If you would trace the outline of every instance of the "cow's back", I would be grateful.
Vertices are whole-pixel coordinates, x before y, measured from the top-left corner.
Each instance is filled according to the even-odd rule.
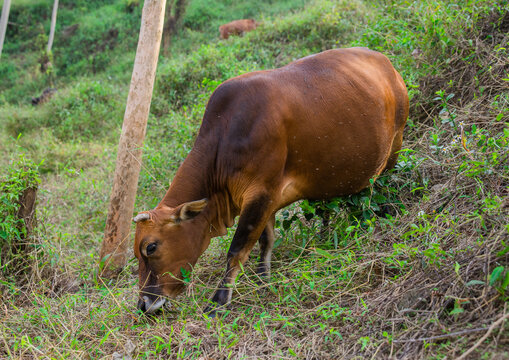
[[[217,145],[216,170],[228,187],[234,198],[241,202],[244,193],[252,188],[265,186],[278,192],[278,200],[283,206],[301,198],[321,199],[358,192],[369,184],[369,179],[383,170],[390,156],[394,138],[403,129],[408,113],[408,99],[405,85],[386,57],[379,53],[360,48],[327,51],[301,59],[279,69],[246,74],[227,81],[216,90],[209,103],[202,128],[215,128],[215,139],[221,139]]]
[[[232,35],[240,35],[246,32],[254,30],[259,24],[253,19],[241,19],[239,20],[235,20],[226,24],[224,24],[219,27],[220,35],[220,39],[228,39]]]

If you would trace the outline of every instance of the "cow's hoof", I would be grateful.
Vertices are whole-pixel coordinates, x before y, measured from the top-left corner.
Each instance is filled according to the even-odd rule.
[[[203,313],[207,315],[210,318],[215,318],[217,317],[225,314],[227,309],[227,304],[223,305],[213,302],[207,306],[204,310]]]
[[[268,284],[270,281],[270,271],[267,270],[266,267],[262,266],[264,267],[259,266],[256,272],[257,275],[256,284],[259,286]]]
[[[207,315],[208,318],[216,318],[217,312],[215,306],[207,306],[203,311],[205,315]]]

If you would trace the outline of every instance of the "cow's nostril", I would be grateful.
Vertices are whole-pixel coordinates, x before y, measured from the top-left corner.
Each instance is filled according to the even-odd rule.
[[[137,306],[138,310],[142,311],[144,313],[149,314],[153,314],[157,312],[166,302],[166,298],[156,295],[155,300],[150,297],[145,295],[146,296],[144,296],[138,300]]]

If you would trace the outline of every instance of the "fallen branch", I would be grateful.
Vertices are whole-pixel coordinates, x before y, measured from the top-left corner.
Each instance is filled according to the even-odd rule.
[[[500,325],[507,319],[509,318],[509,313],[507,313],[492,324],[488,329],[488,330],[485,335],[484,335],[468,350],[459,357],[458,356],[457,360],[461,360],[464,359],[472,352],[490,335],[492,331]]]
[[[443,339],[451,337],[453,337],[470,333],[475,332],[486,330],[485,326],[484,328],[479,328],[469,329],[451,333],[440,335],[429,337],[413,339],[395,340],[393,340],[393,343],[407,343],[412,342],[427,341]]]

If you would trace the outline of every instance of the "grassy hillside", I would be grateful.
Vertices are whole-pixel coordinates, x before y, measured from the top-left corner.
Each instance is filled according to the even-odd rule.
[[[182,295],[157,318],[136,315],[137,263],[133,257],[118,280],[107,282],[96,277],[99,247],[102,239],[117,145],[137,39],[142,4],[135,0],[61,2],[53,55],[53,73],[41,73],[39,64],[49,26],[51,0],[14,1],[0,68],[0,142],[1,191],[0,264],[0,296],[3,305],[0,320],[0,358],[254,358],[454,358],[466,353],[468,359],[509,357],[508,293],[509,279],[509,4],[501,0],[428,1],[300,0],[271,1],[191,0],[180,31],[174,38],[168,55],[160,58],[135,209],[142,210],[156,206],[176,170],[191,148],[210,94],[223,81],[244,72],[281,66],[299,57],[334,47],[365,46],[385,53],[405,79],[411,98],[411,111],[398,164],[362,193],[325,203],[301,202],[279,212],[271,282],[258,286],[253,269],[255,253],[238,279],[231,308],[221,318],[209,319],[202,313],[223,271],[226,251],[233,233],[214,241],[199,262]],[[24,247],[27,256],[9,250],[19,235],[13,216],[17,188],[39,183],[38,228]],[[217,27],[224,22],[243,17],[254,17],[264,24],[242,37],[219,41]],[[59,89],[50,101],[34,108],[29,100],[50,85]],[[320,215],[324,209],[333,211],[330,226],[323,229]]]

